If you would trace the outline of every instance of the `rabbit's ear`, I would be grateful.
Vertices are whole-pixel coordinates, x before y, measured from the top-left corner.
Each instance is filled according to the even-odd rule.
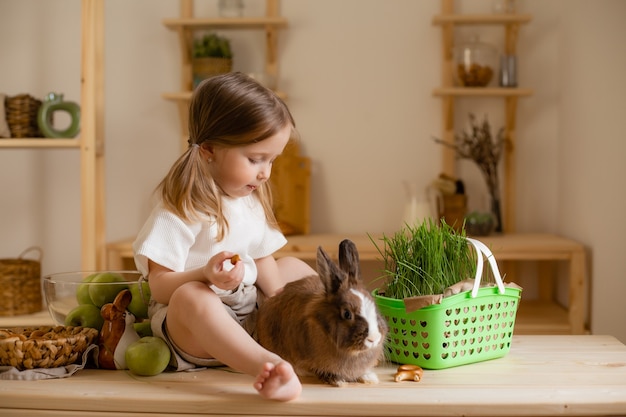
[[[360,268],[358,251],[356,245],[350,239],[344,239],[339,246],[339,268],[346,273],[351,284],[356,285],[360,278]]]
[[[101,313],[100,313],[103,319],[108,320],[113,320],[113,304],[109,303],[104,305],[101,308]]]
[[[125,311],[128,306],[132,300],[132,294],[129,289],[124,289],[118,293],[113,302],[113,305],[120,311]]]
[[[327,293],[336,293],[346,279],[345,273],[341,271],[337,265],[333,262],[321,246],[319,246],[317,252],[317,269],[320,278],[325,287]]]

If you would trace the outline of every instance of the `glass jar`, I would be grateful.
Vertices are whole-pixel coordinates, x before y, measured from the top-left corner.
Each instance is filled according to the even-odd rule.
[[[516,13],[516,0],[494,0],[492,5],[493,13],[499,14],[506,13]]]
[[[243,13],[244,3],[243,5],[243,0],[219,0],[218,6],[219,10],[219,13],[221,17],[233,18],[237,18],[242,17]]]
[[[486,43],[480,42],[478,37],[474,36],[468,41],[455,46],[453,50],[453,74],[455,82],[458,86],[473,87],[483,87],[489,85],[493,78],[498,61],[498,56],[497,49],[493,46]]]

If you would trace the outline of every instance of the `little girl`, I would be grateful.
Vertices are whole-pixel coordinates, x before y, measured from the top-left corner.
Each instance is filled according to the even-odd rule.
[[[174,164],[159,186],[160,202],[153,210],[133,245],[137,268],[148,278],[153,300],[150,309],[152,332],[169,343],[172,353],[171,365],[180,370],[222,363],[256,378],[253,386],[264,398],[286,401],[299,397],[302,387],[290,363],[259,345],[253,337],[258,288],[264,297],[271,297],[287,283],[315,273],[307,264],[295,258],[276,259],[271,255],[286,243],[273,214],[269,179],[273,162],[282,152],[294,132],[294,121],[286,105],[272,92],[241,73],[230,73],[209,78],[197,87],[191,100],[189,112],[189,148]]]

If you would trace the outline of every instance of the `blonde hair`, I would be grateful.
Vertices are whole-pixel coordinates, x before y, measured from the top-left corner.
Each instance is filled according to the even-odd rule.
[[[207,161],[202,157],[200,148],[204,145],[224,147],[237,147],[244,146],[265,140],[289,125],[296,129],[292,115],[284,102],[274,93],[242,73],[232,72],[205,80],[197,87],[192,96],[189,111],[189,148],[175,162],[168,173],[157,188],[165,207],[185,221],[215,221],[218,229],[217,240],[222,240],[228,228],[228,222],[224,216],[221,198],[224,194],[211,176]],[[272,194],[270,185],[267,181],[252,193],[261,203],[268,223],[278,229],[272,206]]]

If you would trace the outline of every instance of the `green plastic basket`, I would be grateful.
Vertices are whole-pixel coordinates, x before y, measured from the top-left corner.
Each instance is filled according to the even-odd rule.
[[[481,242],[467,238],[479,252],[477,274],[474,289],[443,298],[442,303],[431,305],[407,314],[404,301],[378,295],[377,289],[373,293],[378,308],[387,321],[389,328],[385,349],[388,359],[396,363],[416,365],[426,369],[443,369],[498,358],[506,355],[510,349],[516,315],[521,295],[521,288],[504,287],[493,256],[487,247]],[[478,288],[482,274],[482,253],[486,255],[491,265],[497,286]]]

